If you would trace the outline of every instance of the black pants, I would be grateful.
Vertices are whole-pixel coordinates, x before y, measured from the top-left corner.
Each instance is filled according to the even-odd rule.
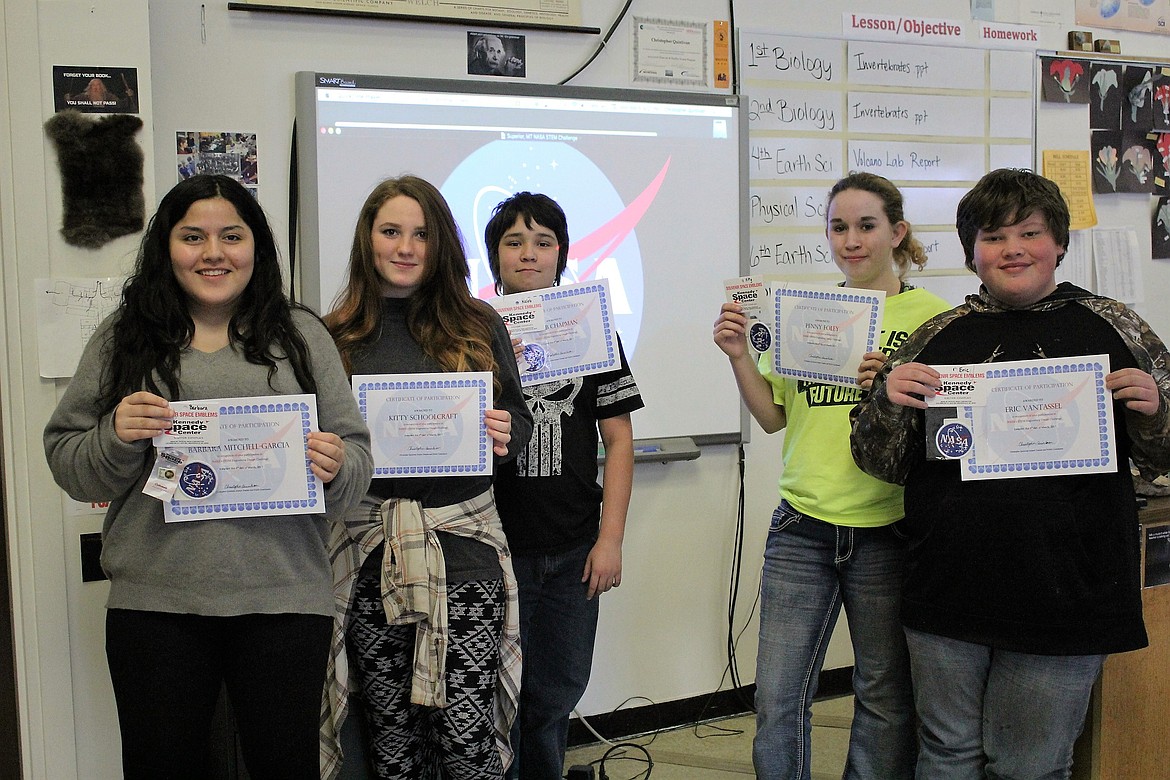
[[[332,627],[331,617],[305,614],[258,614],[224,617],[109,609],[106,624],[106,652],[118,710],[124,777],[133,780],[205,780],[208,770],[209,732],[215,704],[224,683],[235,713],[245,763],[252,780],[319,780],[319,720]]]

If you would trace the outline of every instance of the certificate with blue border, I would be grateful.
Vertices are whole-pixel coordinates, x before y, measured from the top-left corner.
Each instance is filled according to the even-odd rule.
[[[360,411],[371,432],[375,478],[491,475],[493,466],[493,442],[486,429],[483,415],[493,405],[493,377],[491,372],[356,375],[352,377],[352,386]]]
[[[955,407],[955,417],[947,422],[947,437],[969,430],[970,450],[963,453],[949,453],[960,461],[963,481],[1116,472],[1119,467],[1115,441],[1112,397],[1105,385],[1105,377],[1110,371],[1108,354],[1067,358],[980,364],[981,378],[975,379],[971,405]],[[961,435],[942,443],[963,441]]]
[[[615,332],[615,322],[608,280],[603,278],[588,282],[499,297],[488,301],[496,308],[505,308],[519,299],[536,299],[543,311],[544,329],[537,333],[516,333],[524,339],[524,351],[519,365],[521,384],[526,386],[561,379],[604,372],[619,367],[619,356]]]
[[[219,446],[181,448],[186,458],[177,475],[177,487],[171,499],[164,502],[165,521],[171,522],[256,516],[295,515],[325,512],[325,496],[321,480],[311,471],[307,448],[307,433],[317,429],[317,410],[314,394],[287,395],[204,400],[199,402],[217,411],[220,424]]]
[[[774,328],[773,369],[777,374],[802,380],[853,387],[857,385],[858,369],[865,354],[876,350],[881,331],[885,297],[884,291],[853,288],[777,283],[773,292],[773,316]]]

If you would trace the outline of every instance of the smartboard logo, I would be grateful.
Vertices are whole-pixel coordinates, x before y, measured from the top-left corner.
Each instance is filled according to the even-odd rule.
[[[629,175],[625,171],[606,173],[578,149],[566,142],[500,139],[484,145],[466,157],[439,187],[450,205],[463,234],[471,272],[470,286],[474,295],[487,300],[495,296],[494,281],[488,264],[483,232],[495,206],[518,191],[544,193],[557,201],[567,215],[571,240],[566,271],[560,283],[567,284],[605,278],[609,280],[612,304],[627,355],[634,354],[640,330],[644,298],[644,272],[636,227],[650,209],[670,169],[670,157],[664,157],[655,175],[648,181],[633,184],[640,188],[628,204],[623,201],[610,178]]]

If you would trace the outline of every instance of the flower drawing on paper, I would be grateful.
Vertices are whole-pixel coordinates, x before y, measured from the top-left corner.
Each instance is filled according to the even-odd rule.
[[[1116,190],[1116,182],[1120,172],[1118,165],[1117,149],[1111,146],[1103,146],[1098,153],[1096,163],[1099,173],[1108,181],[1111,188]]]
[[[1049,75],[1055,80],[1062,92],[1067,102],[1071,100],[1072,95],[1084,72],[1081,64],[1071,60],[1056,60],[1049,65]]]
[[[1152,88],[1152,75],[1150,71],[1147,71],[1140,82],[1130,90],[1128,95],[1131,109],[1131,122],[1136,122],[1139,109],[1144,107],[1147,97]]]
[[[1157,213],[1156,224],[1161,226],[1164,232],[1170,235],[1170,202],[1165,202],[1160,207]]]
[[[1162,159],[1164,169],[1170,172],[1170,133],[1159,133],[1156,142],[1156,147],[1160,154]]]
[[[1126,150],[1123,156],[1123,163],[1128,164],[1139,183],[1146,184],[1147,175],[1151,172],[1153,164],[1152,154],[1144,146],[1136,145]]]
[[[1166,121],[1170,122],[1170,85],[1166,84],[1161,84],[1153,91],[1154,99],[1161,103]]]
[[[1110,90],[1118,87],[1117,70],[1107,69],[1098,70],[1093,78],[1092,83],[1097,89],[1100,102],[1100,108],[1102,111]]]

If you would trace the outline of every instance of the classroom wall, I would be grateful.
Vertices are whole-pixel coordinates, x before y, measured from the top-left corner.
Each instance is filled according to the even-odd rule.
[[[127,271],[135,243],[127,237],[94,252],[67,247],[57,234],[61,210],[55,156],[40,127],[52,112],[51,66],[58,63],[138,67],[144,129],[139,139],[147,154],[147,201],[152,206],[175,180],[173,141],[175,130],[227,130],[259,133],[260,198],[285,246],[293,71],[332,70],[463,78],[466,26],[228,11],[225,2],[121,0],[6,0],[0,8],[0,238],[0,295],[4,299],[3,372],[0,388],[4,476],[25,777],[60,780],[119,777],[117,729],[102,648],[104,583],[81,583],[77,537],[100,529],[100,514],[72,515],[44,464],[39,434],[65,384],[38,377],[32,280],[45,276],[108,276]],[[727,594],[731,578],[738,472],[736,447],[716,446],[691,463],[638,464],[627,535],[623,587],[604,597],[593,679],[580,708],[586,715],[610,711],[631,696],[665,702],[712,692],[724,681]],[[765,436],[754,424],[746,453],[746,530],[737,626],[741,680],[751,682],[755,658],[755,622],[748,619],[758,584],[761,549],[776,494],[781,436]],[[734,4],[737,27],[839,37],[842,13],[855,7],[841,0],[826,0],[815,7],[786,0],[751,0]],[[528,31],[528,81],[558,82],[591,54],[599,36]],[[629,87],[629,17],[596,60],[573,84]],[[705,20],[729,18],[728,3],[711,0],[643,0],[632,5],[632,15]],[[969,0],[884,0],[864,4],[863,11],[966,20]],[[618,0],[585,1],[585,23],[606,30],[623,4]],[[1165,50],[1166,37],[1111,33],[1131,55]],[[1168,264],[1144,265],[1148,301],[1170,295]],[[851,663],[846,630],[837,631],[827,667]],[[1099,208],[1110,220],[1125,221],[1142,210],[1137,202]],[[1066,27],[1041,28],[1041,48],[1063,48]],[[1164,335],[1170,333],[1170,315],[1149,305],[1139,308]],[[1051,131],[1058,146],[1074,141]]]

